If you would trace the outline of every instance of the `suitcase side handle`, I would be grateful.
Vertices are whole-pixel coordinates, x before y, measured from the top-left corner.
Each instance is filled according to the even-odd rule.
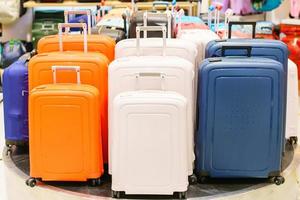
[[[81,82],[80,77],[80,66],[52,66],[53,79],[53,83],[56,84],[57,82],[57,78],[56,74],[57,70],[71,70],[76,72],[77,85],[78,84],[82,83]]]
[[[251,25],[252,27],[252,37],[254,40],[256,33],[256,22],[250,22],[234,21],[230,21],[228,25],[229,30],[228,31],[228,39],[231,39],[232,35],[232,26],[235,25]]]
[[[140,32],[143,31],[162,31],[163,35],[163,46],[162,53],[164,57],[166,54],[166,27],[164,26],[137,26],[136,29],[136,34],[137,38],[136,40],[137,56],[141,55],[140,54]]]
[[[69,31],[70,28],[82,28],[83,30],[83,36],[84,50],[85,54],[88,50],[87,39],[87,28],[85,23],[59,23],[58,26],[58,30],[59,30],[58,34],[59,38],[59,51],[62,52],[63,50],[63,36],[62,38],[63,33],[62,29],[65,28],[65,32],[67,32],[67,28],[66,30],[67,27]]]
[[[165,80],[166,74],[157,72],[144,72],[140,73],[136,73],[135,75],[136,81],[135,87],[136,85],[136,90],[139,90],[139,84],[138,84],[140,79],[143,77],[155,77],[160,78],[161,82],[161,90],[165,91]]]
[[[70,14],[74,14],[77,15],[75,14],[87,15],[87,21],[88,19],[87,23],[88,27],[87,30],[88,28],[88,34],[91,35],[91,11],[89,10],[66,10],[65,9],[64,14],[65,23],[69,23],[69,16]]]
[[[143,24],[145,28],[147,25],[149,15],[150,16],[163,17],[167,17],[167,28],[168,38],[171,38],[171,31],[172,33],[171,27],[171,23],[172,17],[171,13],[167,12],[168,13],[155,13],[147,12],[148,11],[144,12],[143,17]],[[147,38],[147,31],[148,30],[144,31],[144,38]]]
[[[224,54],[226,54],[226,50],[245,50],[247,51],[247,55],[245,56],[250,57],[251,57],[252,47],[253,46],[222,46],[221,55],[223,57],[227,56]]]

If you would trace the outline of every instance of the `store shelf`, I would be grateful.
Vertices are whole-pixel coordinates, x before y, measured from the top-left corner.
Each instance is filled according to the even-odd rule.
[[[92,6],[101,5],[100,0],[99,1],[99,3],[95,2],[96,3],[82,3],[78,2],[75,0],[64,0],[64,2],[62,3],[38,3],[34,1],[28,1],[24,3],[24,7],[28,8],[43,7],[75,7],[88,6]],[[107,6],[111,6],[115,8],[122,8],[131,7],[131,3],[130,2],[110,1],[106,1],[105,4]],[[192,5],[191,4],[187,1],[185,2],[177,2],[177,5],[182,8],[186,10],[189,10],[191,6],[192,6],[192,12],[195,13],[197,5],[197,3],[192,3]],[[138,8],[141,9],[151,9],[152,7],[152,2],[139,2],[141,3],[137,3]],[[156,6],[157,9],[161,9],[165,7],[163,6]]]

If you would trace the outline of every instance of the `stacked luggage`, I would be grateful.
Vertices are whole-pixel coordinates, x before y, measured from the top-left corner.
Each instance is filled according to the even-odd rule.
[[[99,185],[107,163],[112,182],[111,187],[113,197],[120,198],[122,194],[176,195],[180,198],[186,198],[189,184],[202,183],[208,178],[271,178],[278,186],[284,182],[284,178],[280,175],[286,139],[292,144],[297,143],[297,128],[296,124],[298,100],[297,85],[298,81],[296,64],[288,60],[288,50],[286,45],[279,40],[256,39],[256,23],[246,23],[252,26],[250,33],[252,39],[230,39],[236,32],[232,25],[244,25],[244,23],[226,21],[226,29],[221,35],[197,17],[185,16],[183,10],[160,12],[134,11],[128,16],[113,10],[106,15],[102,15],[97,27],[91,28],[91,11],[65,12],[65,23],[58,23],[57,34],[42,37],[36,45],[37,55],[27,54],[4,70],[4,106],[6,142],[12,144],[29,143],[30,165],[30,177],[25,184],[34,187],[38,180],[47,181],[89,181],[91,185]],[[86,19],[81,23],[70,23],[69,14],[80,14]],[[83,34],[70,34],[70,30],[82,30]]]

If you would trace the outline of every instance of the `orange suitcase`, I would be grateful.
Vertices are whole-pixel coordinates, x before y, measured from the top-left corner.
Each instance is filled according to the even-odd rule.
[[[27,185],[34,187],[36,183],[36,178],[46,181],[85,181],[90,180],[93,185],[100,184],[100,178],[104,171],[103,164],[101,144],[100,118],[99,97],[99,92],[95,86],[80,84],[80,67],[72,66],[52,66],[54,84],[42,85],[31,90],[29,97],[29,134],[30,140],[29,144],[30,152],[30,174],[31,178],[26,181]],[[77,84],[56,84],[56,71],[58,69],[71,72],[71,70],[76,70],[77,77]]]
[[[81,72],[81,80],[83,84],[89,84],[96,87],[100,93],[101,126],[102,138],[103,155],[104,163],[108,163],[108,107],[108,66],[109,62],[107,58],[103,54],[92,52],[75,52],[68,51],[64,52],[55,52],[38,54],[30,59],[29,66],[29,91],[38,86],[45,84],[49,84],[53,82],[51,67],[54,65],[67,66],[80,66]],[[76,78],[75,74],[68,71],[62,71],[58,73],[58,79],[63,83],[67,83],[74,82]],[[85,41],[83,46],[87,46],[87,41]],[[66,26],[69,24],[63,24],[62,26]]]
[[[91,52],[98,52],[103,54],[106,55],[110,62],[114,60],[115,55],[115,42],[111,37],[103,35],[89,35],[87,36],[88,44],[88,51]],[[46,36],[39,40],[37,47],[37,51],[39,54],[42,53],[53,52],[58,51],[60,50],[59,41],[59,35],[49,35],[51,36]],[[83,35],[73,34],[64,34],[62,38],[64,45],[63,49],[67,51],[83,51],[84,48],[83,43],[84,37]],[[78,27],[78,24],[74,23],[71,27]],[[59,26],[59,30],[61,31],[63,27]]]

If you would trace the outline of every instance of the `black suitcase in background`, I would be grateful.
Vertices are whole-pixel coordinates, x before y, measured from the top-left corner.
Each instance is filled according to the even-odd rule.
[[[162,13],[148,12],[147,26],[160,26],[165,25],[167,29],[167,35],[169,35],[168,25],[168,14],[166,13]],[[136,38],[136,27],[139,26],[143,26],[144,24],[144,11],[138,11],[134,13],[133,13],[130,19],[130,24],[128,33],[128,37],[131,38]],[[175,38],[175,33],[174,20],[171,14],[169,15],[170,19],[171,27],[171,32],[170,34],[172,38]],[[153,32],[149,32],[147,33],[147,37],[162,37],[162,32],[160,31],[155,31]],[[141,32],[141,37],[143,37],[143,32]]]

